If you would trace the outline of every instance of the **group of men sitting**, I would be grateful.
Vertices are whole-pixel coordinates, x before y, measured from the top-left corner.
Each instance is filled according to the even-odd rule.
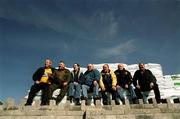
[[[111,70],[108,64],[104,64],[102,68],[104,69],[100,72],[96,69],[94,69],[93,64],[87,64],[87,70],[83,74],[78,63],[73,64],[73,69],[71,72],[65,68],[65,63],[62,61],[59,62],[57,70],[52,67],[52,63],[50,59],[45,59],[44,66],[39,68],[33,75],[34,84],[32,86],[29,93],[27,101],[25,106],[32,105],[33,100],[37,92],[42,91],[41,100],[41,105],[49,105],[50,100],[53,99],[56,101],[56,106],[60,103],[66,94],[71,103],[74,101],[76,105],[81,105],[81,100],[85,100],[87,106],[87,101],[89,97],[88,94],[92,92],[92,97],[94,100],[94,104],[96,104],[96,100],[102,98],[103,105],[111,105],[111,100],[115,100],[115,104],[118,105],[120,104],[120,100],[123,104],[125,101],[126,95],[124,95],[124,91],[129,92],[129,99],[133,104],[138,99],[143,98],[145,103],[147,102],[147,97],[150,91],[154,90],[155,97],[157,102],[160,103],[160,94],[159,90],[158,85],[155,77],[149,69],[145,69],[145,63],[139,63],[139,69],[135,72],[133,78],[129,71],[125,69],[123,64],[118,64],[116,71]],[[61,89],[59,95],[55,98],[52,96],[53,92],[57,89]]]

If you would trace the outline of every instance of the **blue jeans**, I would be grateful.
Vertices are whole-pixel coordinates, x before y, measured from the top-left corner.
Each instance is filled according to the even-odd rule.
[[[68,94],[69,96],[73,96],[75,98],[80,98],[81,94],[81,84],[77,83],[79,84],[74,84],[73,82],[69,84]]]
[[[87,85],[83,84],[82,87],[82,96],[88,98],[88,91],[90,91],[91,87]],[[93,98],[99,95],[99,85],[98,84],[95,86],[93,86]]]
[[[148,98],[150,91],[143,91],[145,92],[141,92],[142,96],[143,96],[143,100],[145,104],[148,104]]]
[[[125,94],[126,89],[125,89],[121,87],[117,89],[117,92],[122,102],[123,101],[124,101],[126,96],[126,92]],[[132,85],[129,85],[129,88],[126,90],[128,90],[130,94],[130,98],[131,100],[137,98],[137,97],[135,93],[134,89]]]

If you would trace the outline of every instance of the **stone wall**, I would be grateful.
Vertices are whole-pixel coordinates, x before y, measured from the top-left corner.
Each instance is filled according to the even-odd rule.
[[[17,105],[14,105],[14,103],[12,99],[10,99],[6,101],[4,105],[0,106],[0,119],[180,119],[180,102],[178,98],[174,103],[171,103],[169,99],[165,100],[165,103],[157,104],[155,100],[156,99],[152,99],[152,102],[148,104],[143,104],[143,101],[140,99],[137,104],[130,104],[128,100],[126,100],[124,105],[116,105],[113,101],[111,105],[105,106],[101,105],[101,101],[97,101],[95,106],[86,106],[84,101],[82,101],[81,106],[77,106],[71,105],[68,101],[67,103],[56,106],[54,101],[51,101],[51,104],[48,106],[39,106],[40,102],[38,101],[32,106],[23,106],[25,101],[21,101],[21,103]]]

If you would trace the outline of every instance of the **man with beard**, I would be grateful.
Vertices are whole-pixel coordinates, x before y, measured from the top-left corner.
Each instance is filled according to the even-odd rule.
[[[49,93],[48,91],[49,97],[48,95],[49,99],[52,99],[53,92],[57,89],[61,89],[60,92],[61,93],[57,96],[56,101],[56,105],[58,105],[62,100],[66,94],[68,90],[68,84],[71,78],[71,74],[69,70],[65,68],[65,63],[62,61],[60,61],[59,64],[58,69],[54,71],[54,73],[52,75],[52,79],[51,83],[52,82],[50,86],[49,87]]]
[[[139,70],[136,71],[133,78],[133,83],[136,88],[136,93],[138,97],[138,98],[142,98],[143,97],[145,103],[147,103],[147,98],[149,94],[150,91],[153,90],[154,90],[154,92],[157,103],[160,103],[161,99],[160,98],[160,93],[158,85],[156,82],[156,78],[155,77],[150,70],[146,69],[145,68],[145,64],[143,63],[139,63]]]

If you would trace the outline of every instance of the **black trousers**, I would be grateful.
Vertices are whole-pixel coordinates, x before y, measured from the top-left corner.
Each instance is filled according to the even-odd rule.
[[[61,89],[59,94],[56,99],[56,105],[58,105],[62,100],[66,94],[68,90],[68,85],[65,86],[57,84],[51,84],[49,87],[48,94],[48,98],[49,98],[48,102],[49,104],[49,100],[54,98],[52,98],[53,92],[57,89]]]
[[[26,104],[27,105],[31,105],[35,96],[36,96],[36,93],[40,91],[41,90],[42,90],[41,101],[41,105],[47,105],[48,103],[48,92],[49,84],[45,83],[38,83],[40,84],[36,84],[32,85],[30,90]]]
[[[160,103],[161,99],[160,93],[159,89],[158,84],[154,84],[154,87],[152,89],[154,92],[156,101],[158,102],[156,103]],[[137,89],[136,87],[135,92],[138,99],[142,99],[143,97],[141,93],[142,92],[144,92],[140,89]]]
[[[108,89],[104,90],[106,91],[101,91],[103,102],[104,105],[110,105],[111,104],[111,100],[110,96],[112,95],[112,98],[115,99],[117,98],[117,92],[113,90],[110,88]]]

